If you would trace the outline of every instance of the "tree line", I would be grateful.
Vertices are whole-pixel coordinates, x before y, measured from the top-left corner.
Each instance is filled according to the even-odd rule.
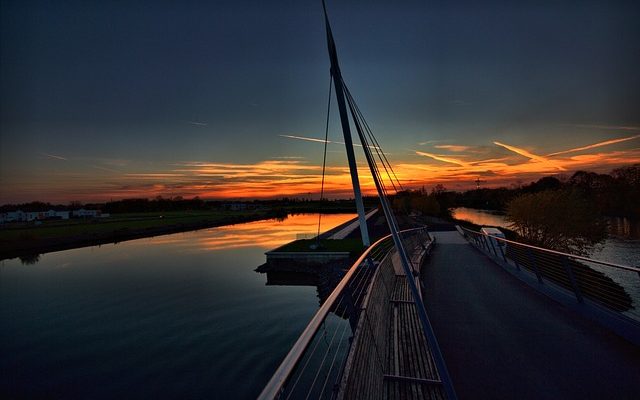
[[[523,195],[547,191],[574,191],[579,198],[594,205],[599,214],[606,216],[627,217],[635,219],[640,219],[640,163],[611,170],[610,174],[603,174],[585,171],[578,171],[568,177],[560,175],[544,177],[527,185],[507,188],[503,187],[493,189],[485,188],[470,190],[463,192],[443,192],[436,197],[440,203],[440,207],[466,207],[501,211],[506,212],[508,204],[514,199]]]
[[[530,184],[516,187],[491,189],[487,188],[456,192],[448,191],[441,185],[436,185],[430,193],[424,189],[400,192],[395,195],[392,204],[397,211],[405,213],[416,212],[426,215],[451,218],[450,209],[454,207],[465,207],[503,211],[510,224],[510,229],[518,235],[518,239],[541,247],[578,254],[586,255],[607,238],[607,222],[605,216],[629,217],[635,219],[640,218],[640,163],[615,169],[609,174],[602,174],[580,170],[569,177],[548,176]]]

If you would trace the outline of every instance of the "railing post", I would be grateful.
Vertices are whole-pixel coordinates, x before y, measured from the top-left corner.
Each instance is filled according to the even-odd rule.
[[[519,272],[521,269],[518,262],[515,258],[512,258],[512,260],[513,260],[516,267]]]
[[[484,235],[480,234],[480,238],[482,243],[483,248],[488,251],[488,247],[486,243],[486,237],[485,239]]]
[[[562,262],[565,269],[572,285],[574,292],[575,295],[579,303],[583,303],[583,299],[581,291],[578,285],[574,275],[572,266],[569,264],[568,259],[566,256],[562,256]]]
[[[503,259],[505,263],[508,263],[507,259],[504,252],[502,248],[502,245],[500,244],[498,244],[498,247],[501,253]]]
[[[352,294],[352,289],[351,284],[346,285],[342,295],[346,302],[345,304],[348,315],[349,324],[352,332],[355,332],[360,316],[360,310],[356,309]],[[336,313],[340,310],[335,310]]]
[[[544,283],[542,277],[541,273],[536,262],[536,260],[535,256],[529,248],[528,253],[530,261],[531,262],[537,277],[538,281],[542,284]]]
[[[497,257],[497,251],[495,250],[494,241],[492,237],[488,235],[486,237],[487,241],[491,244],[491,247],[495,256]]]

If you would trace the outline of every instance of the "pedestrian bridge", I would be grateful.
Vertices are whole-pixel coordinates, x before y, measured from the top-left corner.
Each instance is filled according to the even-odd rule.
[[[427,232],[424,228],[402,231],[402,239],[413,268],[413,276],[406,276],[400,267],[397,253],[389,237],[383,238],[370,247],[350,269],[313,318],[260,395],[260,399],[438,399],[453,398],[530,399],[636,398],[640,390],[640,297],[640,269],[577,257],[458,228],[452,231]],[[409,289],[409,278],[423,288],[417,299]],[[426,307],[428,319],[420,318],[419,307]]]

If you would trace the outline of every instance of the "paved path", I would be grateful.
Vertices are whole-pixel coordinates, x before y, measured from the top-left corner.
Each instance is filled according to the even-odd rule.
[[[435,232],[437,243],[430,260],[423,267],[425,304],[458,395],[460,399],[640,399],[640,349],[598,325],[579,316],[535,291],[508,274],[469,244],[456,232]]]
[[[359,230],[359,220],[357,216],[354,221],[329,237],[329,239],[336,239],[338,240],[346,238],[346,237],[357,229]],[[368,221],[373,215],[377,213],[378,209],[376,208],[365,214],[365,219]]]

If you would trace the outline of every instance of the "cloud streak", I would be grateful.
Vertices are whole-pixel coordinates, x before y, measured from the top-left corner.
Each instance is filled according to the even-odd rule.
[[[421,156],[427,157],[440,161],[452,164],[455,164],[464,167],[469,167],[470,165],[469,163],[449,157],[441,155],[434,154],[426,152],[419,151],[415,151],[415,153]]]
[[[345,145],[345,142],[327,140],[315,138],[300,136],[280,134],[278,136],[286,138],[300,140],[320,143],[337,144],[341,145]],[[357,143],[353,143],[354,146],[359,147],[363,147],[362,145]],[[374,149],[380,149],[379,147],[373,146],[369,146],[369,148]],[[386,155],[390,154],[392,153],[385,152]]]
[[[614,139],[609,140],[584,146],[566,150],[549,154],[546,156],[548,157],[575,152],[586,150],[614,144],[624,142],[635,139],[640,138],[640,135],[635,135],[629,137]]]
[[[322,167],[297,158],[274,158],[266,160],[243,163],[200,161],[183,161],[158,167],[135,161],[122,165],[119,171],[93,165],[74,171],[50,169],[37,176],[14,174],[8,175],[3,182],[5,190],[0,193],[0,202],[10,202],[40,200],[66,202],[74,200],[95,201],[136,197],[175,196],[224,199],[278,198],[317,195],[322,177]],[[640,147],[611,151],[605,149],[608,144],[631,143],[633,136],[580,146],[560,152],[551,159],[513,145],[497,142],[480,156],[475,145],[467,151],[451,156],[422,151],[412,151],[413,157],[393,165],[396,174],[406,187],[431,186],[440,183],[451,189],[463,190],[473,188],[478,177],[482,177],[486,187],[508,185],[517,181],[527,182],[563,171],[588,170],[598,172],[608,172],[614,168],[640,162]],[[353,197],[349,170],[347,165],[328,165],[326,171],[325,192],[329,198]],[[375,194],[375,187],[367,167],[359,164],[361,188],[366,195]],[[110,174],[97,174],[96,168],[110,172]],[[47,154],[57,160],[65,157]],[[584,153],[573,154],[576,150]]]
[[[608,125],[602,125],[580,124],[565,124],[561,126],[569,126],[578,128],[593,129],[615,130],[626,131],[640,131],[640,127],[634,126],[630,126]]]
[[[56,155],[44,153],[40,153],[41,155],[54,159],[68,161],[68,159],[64,157]]]
[[[470,146],[456,145],[435,145],[434,147],[439,149],[443,149],[455,152],[464,152],[470,150],[471,148]]]
[[[497,141],[493,141],[494,144],[502,147],[515,153],[536,161],[552,166],[557,169],[561,171],[567,170],[553,161],[541,156],[532,153],[524,149],[509,145]]]

